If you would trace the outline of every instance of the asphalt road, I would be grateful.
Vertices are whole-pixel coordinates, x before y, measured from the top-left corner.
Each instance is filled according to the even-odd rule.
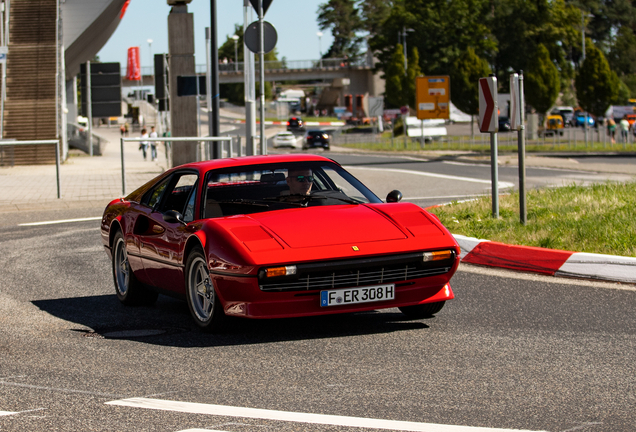
[[[0,430],[21,431],[67,430],[180,431],[195,428],[233,431],[356,430],[348,427],[214,415],[192,414],[105,404],[135,397],[249,408],[478,427],[560,431],[632,431],[636,422],[634,407],[636,323],[633,319],[636,292],[619,285],[562,280],[463,266],[452,281],[456,296],[434,319],[408,321],[396,310],[342,316],[270,321],[234,321],[232,329],[220,336],[204,335],[191,323],[186,304],[164,297],[153,307],[129,308],[121,306],[114,295],[109,263],[101,245],[96,221],[30,227],[2,227],[0,249],[4,269],[1,275],[0,410],[17,414],[0,416]]]
[[[396,309],[351,315],[268,321],[233,320],[231,329],[220,335],[202,335],[191,321],[186,304],[163,296],[153,307],[128,308],[120,305],[114,294],[110,264],[100,242],[97,220],[20,227],[21,223],[100,216],[102,209],[87,208],[56,212],[7,213],[0,218],[0,431],[184,431],[188,430],[251,431],[301,431],[416,430],[459,432],[495,431],[502,429],[561,432],[634,431],[636,424],[636,322],[632,316],[636,305],[636,289],[632,286],[552,278],[462,265],[452,281],[456,297],[433,319],[408,321]],[[358,159],[336,156],[344,164],[360,168],[367,184],[385,181],[375,167],[406,170],[385,172],[406,192],[410,178],[439,179],[410,172],[415,171],[481,180],[489,171],[478,167],[396,160]],[[425,184],[413,194],[429,189],[435,197],[455,194],[471,182],[458,180],[455,189]],[[565,173],[552,172],[544,176],[555,182]]]

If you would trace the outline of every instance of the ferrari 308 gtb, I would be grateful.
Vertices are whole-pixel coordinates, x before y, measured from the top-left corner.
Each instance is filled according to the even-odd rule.
[[[152,304],[160,293],[185,299],[197,325],[208,332],[217,329],[225,316],[256,318],[294,317],[355,312],[396,307],[408,317],[421,318],[437,313],[453,295],[449,282],[459,263],[459,248],[453,237],[437,218],[413,203],[402,202],[399,191],[390,192],[385,203],[336,162],[318,155],[272,155],[222,159],[186,164],[169,170],[123,198],[112,201],[105,210],[101,224],[102,241],[111,260],[117,298],[126,305]]]

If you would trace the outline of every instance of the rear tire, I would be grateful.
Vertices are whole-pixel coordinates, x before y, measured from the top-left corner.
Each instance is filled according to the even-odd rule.
[[[431,317],[442,309],[445,304],[445,300],[440,302],[430,303],[418,305],[410,306],[399,307],[398,309],[406,316],[411,319],[416,319],[427,318]]]
[[[147,288],[138,281],[131,269],[128,259],[125,241],[122,232],[118,230],[114,237],[112,253],[112,267],[116,294],[121,303],[129,306],[150,305],[154,304],[158,297],[158,293]]]
[[[197,325],[205,332],[214,332],[220,330],[225,317],[221,303],[215,290],[214,285],[210,277],[209,272],[203,252],[199,247],[192,251],[188,257],[186,267],[186,292],[188,305],[192,316]]]

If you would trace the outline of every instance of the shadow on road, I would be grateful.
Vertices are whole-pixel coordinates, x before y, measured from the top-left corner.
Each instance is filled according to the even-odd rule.
[[[149,344],[180,347],[207,347],[258,344],[274,342],[388,333],[399,331],[430,328],[421,320],[408,321],[397,309],[325,316],[266,320],[254,320],[228,317],[226,325],[219,334],[206,334],[201,332],[192,320],[186,303],[168,297],[160,296],[156,304],[150,307],[127,307],[119,303],[115,295],[103,295],[34,301],[33,304],[43,311],[68,322],[78,324],[79,327],[71,330],[83,337],[133,340]]]

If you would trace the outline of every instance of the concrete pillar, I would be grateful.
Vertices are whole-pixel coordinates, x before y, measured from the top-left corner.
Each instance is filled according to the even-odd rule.
[[[177,96],[177,76],[195,76],[194,38],[193,14],[187,12],[187,5],[173,6],[168,18],[170,99],[171,133],[172,137],[185,137],[198,136],[196,96]],[[197,161],[197,142],[172,142],[172,159],[173,166]]]

